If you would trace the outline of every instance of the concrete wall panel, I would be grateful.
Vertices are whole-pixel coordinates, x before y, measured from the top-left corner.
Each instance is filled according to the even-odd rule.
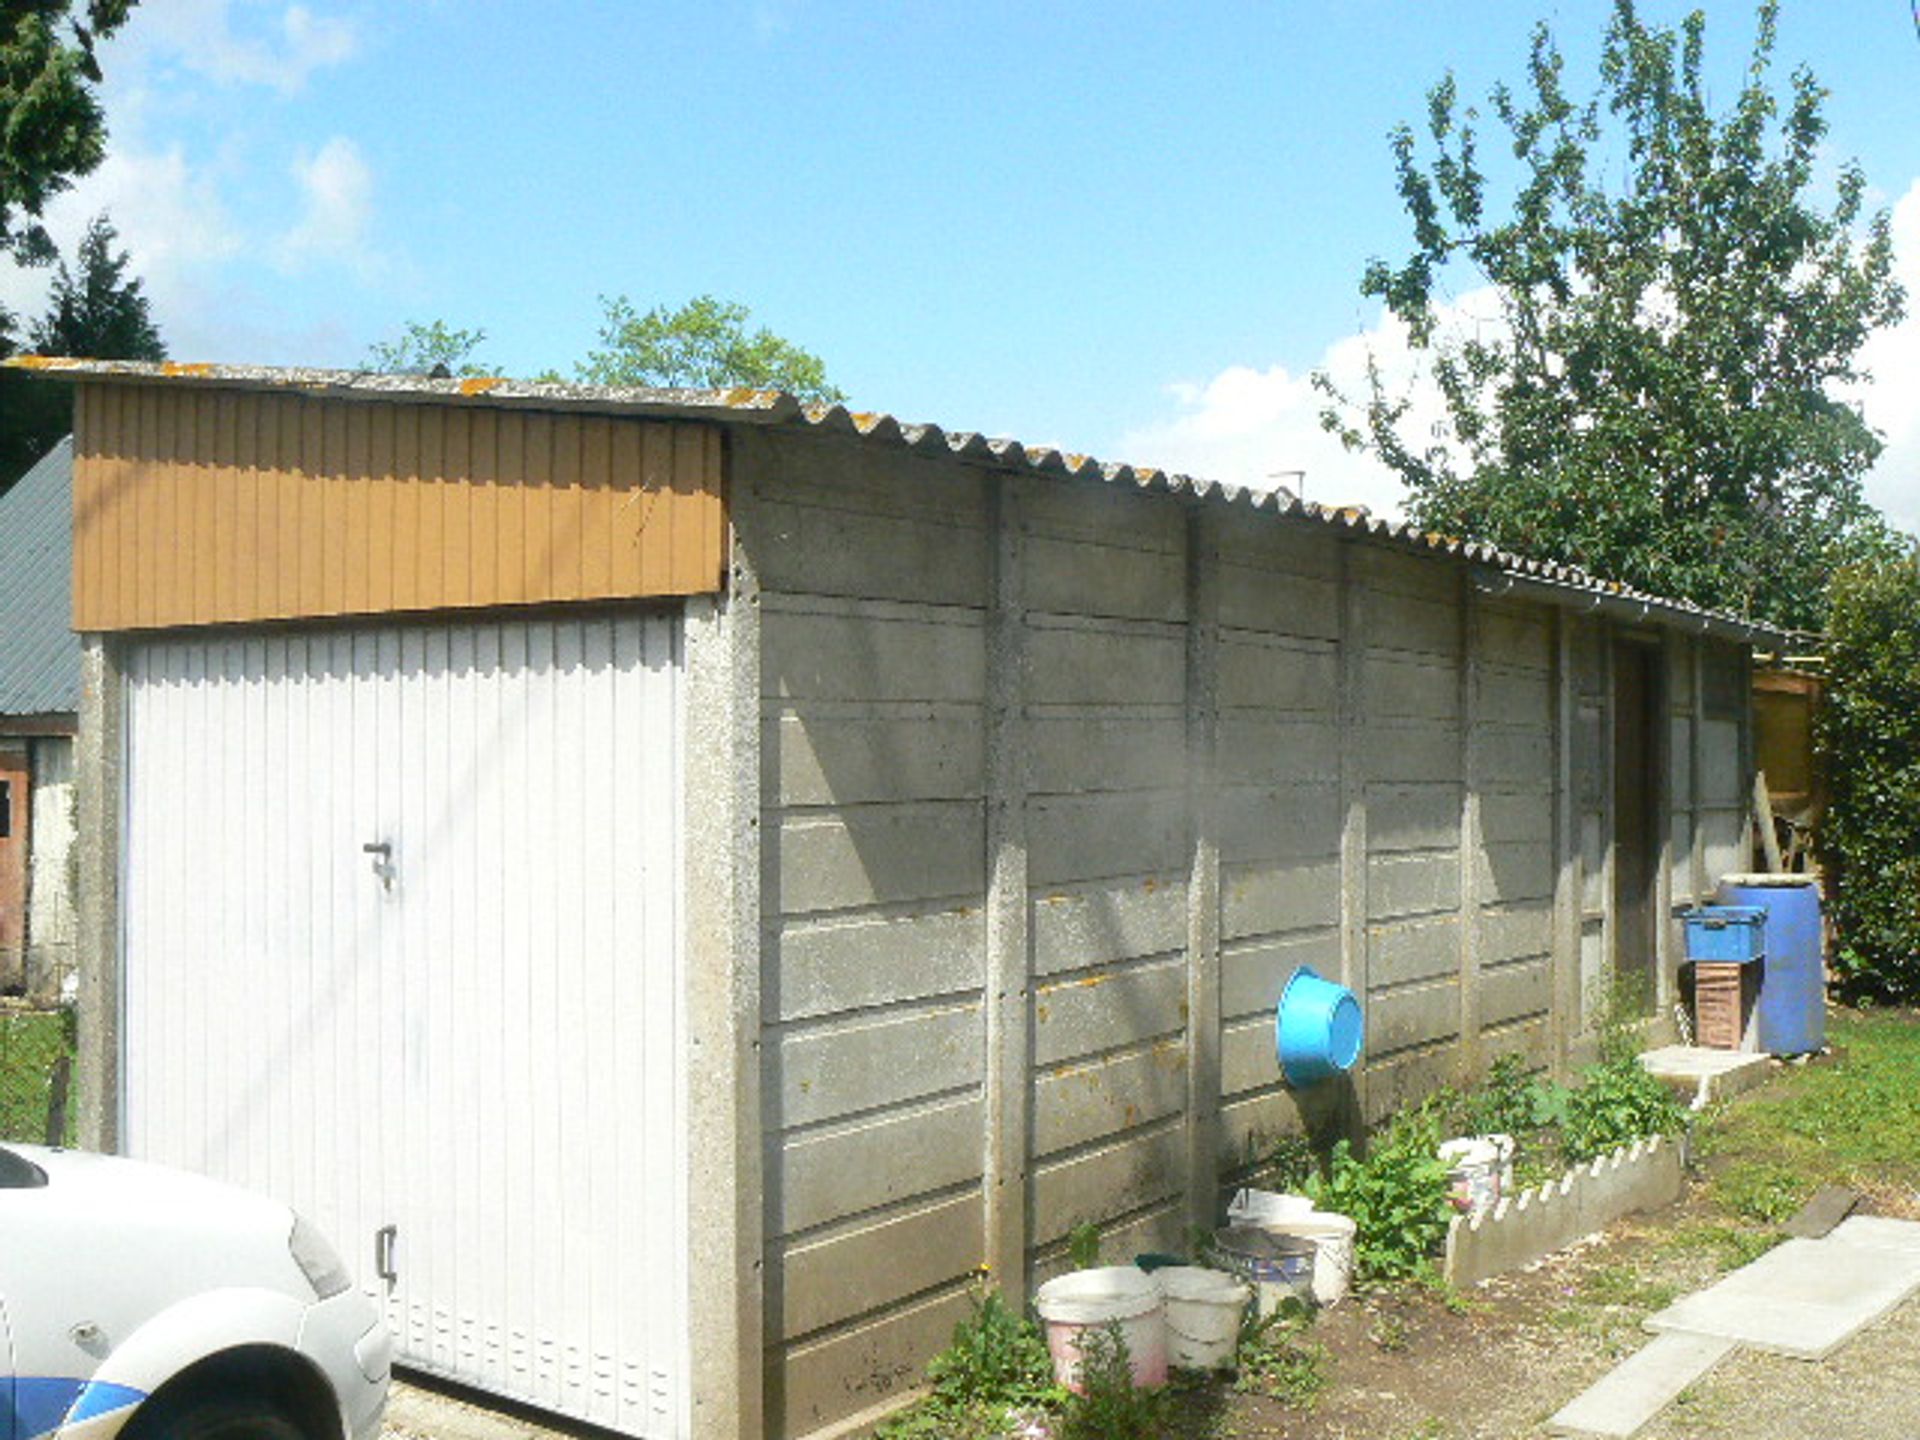
[[[1036,624],[1027,638],[1030,703],[1038,705],[1157,705],[1178,707],[1184,702],[1185,644],[1182,634],[1172,627],[1151,628],[1086,622]]]
[[[1291,860],[1325,855],[1338,844],[1341,815],[1340,799],[1337,788],[1323,784],[1272,789],[1236,787],[1223,789],[1219,798],[1219,842],[1223,855],[1238,861]]]
[[[1339,773],[1339,731],[1332,719],[1270,718],[1266,712],[1230,711],[1221,717],[1218,771],[1221,784],[1336,784]]]
[[[1024,542],[1027,602],[1034,611],[1177,622],[1185,618],[1186,592],[1183,551],[1154,551],[1032,534]]]
[[[782,1269],[780,1335],[790,1340],[890,1305],[968,1274],[981,1262],[983,1203],[976,1191],[776,1251]]]
[[[1747,786],[1741,771],[1740,725],[1736,722],[1709,719],[1702,724],[1702,773],[1700,778],[1702,803],[1711,807],[1745,807]]]
[[[1222,1031],[1222,1054],[1221,1089],[1222,1097],[1230,1097],[1284,1083],[1284,1076],[1279,1066],[1274,1017],[1270,1013],[1227,1024]]]
[[[1186,985],[1183,962],[1174,959],[1119,971],[1101,970],[1038,986],[1034,993],[1034,1061],[1042,1066],[1090,1053],[1131,1045],[1181,1031],[1185,1021]]]
[[[1543,670],[1510,668],[1504,663],[1505,658],[1482,643],[1480,650],[1483,660],[1479,673],[1478,709],[1483,719],[1494,723],[1532,726],[1543,730],[1550,729],[1553,722],[1552,704],[1553,698],[1550,676]],[[1497,658],[1501,663],[1484,663],[1489,658]]]
[[[1174,1115],[1185,1107],[1187,1086],[1186,1046],[1177,1039],[1166,1039],[1139,1050],[1061,1066],[1035,1076],[1032,1151],[1035,1156],[1050,1155]]]
[[[1182,949],[1186,943],[1187,907],[1185,885],[1132,882],[1070,889],[1062,888],[1033,894],[1031,912],[1033,971],[1038,977],[1133,958],[1173,953]]]
[[[1481,836],[1488,843],[1521,842],[1547,847],[1551,844],[1553,811],[1551,796],[1535,790],[1486,794],[1481,797],[1480,813]]]
[[[1189,858],[1188,818],[1183,790],[1046,797],[1028,802],[1028,875],[1036,887],[1121,876],[1183,874]]]
[[[1458,605],[1442,600],[1415,597],[1392,592],[1380,591],[1368,594],[1371,645],[1376,649],[1422,653],[1451,659],[1459,654],[1460,639]]]
[[[1511,961],[1547,955],[1552,944],[1552,907],[1550,903],[1484,909],[1480,918],[1482,958],[1485,965],[1494,966]]]
[[[1237,942],[1223,947],[1221,962],[1221,1013],[1227,1020],[1252,1015],[1271,1020],[1285,985],[1299,967],[1307,964],[1323,975],[1338,975],[1340,963],[1339,932],[1329,929],[1286,937]]]
[[[1338,636],[1338,588],[1329,575],[1302,573],[1283,573],[1236,564],[1224,564],[1220,572],[1220,623],[1230,630],[1255,631],[1306,638],[1332,640]]]
[[[1177,713],[1121,713],[1077,714],[1051,710],[1030,715],[1027,728],[1028,776],[1031,794],[1047,795],[1163,788],[1181,783],[1186,769],[1186,730],[1184,717]]]
[[[978,802],[926,802],[914,804],[860,806],[829,813],[785,817],[773,829],[778,853],[772,904],[787,915],[886,903],[981,895],[985,884],[984,817]]]
[[[1032,1183],[1033,1198],[1031,1231],[1036,1248],[1064,1238],[1073,1227],[1087,1221],[1101,1222],[1173,1196],[1185,1187],[1185,1136],[1176,1125],[1131,1136],[1104,1147],[1036,1167]]]
[[[1550,900],[1553,892],[1553,858],[1550,851],[1533,842],[1486,844],[1479,854],[1479,894],[1483,902],[1511,904],[1533,900]]]
[[[1223,903],[1221,932],[1223,940],[1328,927],[1339,923],[1340,869],[1337,857],[1324,860],[1223,867],[1222,883]]]
[[[905,1394],[922,1383],[926,1359],[949,1343],[955,1325],[971,1312],[966,1291],[957,1289],[883,1315],[865,1324],[828,1334],[784,1350],[769,1388],[769,1407],[779,1434],[801,1436]]]
[[[979,1002],[921,1010],[872,1014],[823,1028],[784,1032],[775,1039],[779,1116],[784,1127],[802,1126],[980,1083],[983,1074],[984,1020]]]
[[[1331,712],[1336,702],[1337,664],[1333,648],[1228,632],[1219,645],[1219,702],[1224,709],[1248,709],[1266,712]]]
[[[1448,914],[1407,922],[1369,926],[1370,978],[1376,987],[1401,985],[1457,972],[1460,962],[1459,921],[1457,915]]]
[[[1373,781],[1386,784],[1457,782],[1461,779],[1460,739],[1456,727],[1414,723],[1392,724],[1378,721],[1369,723],[1361,733],[1359,745],[1364,775]]]
[[[1376,991],[1366,1002],[1366,1039],[1368,1054],[1377,1058],[1459,1034],[1460,1008],[1459,980],[1455,975],[1440,981],[1385,993]]]
[[[780,714],[765,723],[762,797],[768,805],[845,805],[877,801],[977,798],[982,794],[984,770],[983,730],[976,710],[917,706],[902,714],[836,713],[810,707],[805,712]]]
[[[1370,852],[1376,855],[1438,849],[1458,845],[1461,825],[1461,788],[1455,783],[1415,785],[1375,786],[1368,791],[1368,843]]]
[[[1429,720],[1457,724],[1460,710],[1460,675],[1454,662],[1438,662],[1419,656],[1374,652],[1364,657],[1362,682],[1370,713],[1376,717]]]
[[[987,580],[985,531],[977,514],[970,523],[945,522],[934,509],[915,515],[878,514],[848,505],[844,496],[838,505],[788,503],[784,500],[764,500],[754,508],[765,540],[757,549],[760,581],[765,590],[969,606],[985,605]]]
[[[769,1177],[773,1186],[769,1235],[786,1235],[812,1229],[832,1221],[978,1180],[982,1170],[980,1135],[982,1112],[979,1098],[958,1098],[905,1112],[890,1112],[851,1124],[790,1136],[780,1143]]]
[[[1367,913],[1369,920],[1385,920],[1456,910],[1460,896],[1459,857],[1457,852],[1382,856],[1368,858]]]
[[[1281,1140],[1303,1134],[1306,1128],[1302,1096],[1297,1092],[1282,1088],[1262,1091],[1227,1100],[1221,1105],[1219,1134],[1221,1167],[1228,1170],[1243,1170],[1262,1163]]]
[[[975,905],[933,911],[786,921],[770,929],[766,942],[768,965],[763,1000],[769,1020],[787,1021],[979,988],[983,984],[984,912]]]
[[[1491,968],[1482,973],[1480,980],[1483,1024],[1495,1026],[1522,1016],[1544,1013],[1552,1002],[1552,980],[1550,963],[1544,958]]]
[[[830,610],[781,609],[768,605],[762,621],[764,694],[802,699],[980,702],[986,685],[984,629],[969,612],[870,608],[858,613]]]
[[[1542,796],[1550,795],[1553,756],[1551,735],[1546,732],[1494,727],[1489,725],[1478,730],[1472,740],[1472,763],[1483,784],[1490,787],[1522,787]]]

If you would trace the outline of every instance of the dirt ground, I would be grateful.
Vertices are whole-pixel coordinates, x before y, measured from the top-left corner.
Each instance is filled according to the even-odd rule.
[[[1745,1257],[1727,1248],[1719,1218],[1696,1196],[1665,1212],[1628,1221],[1539,1267],[1474,1288],[1451,1308],[1438,1296],[1385,1299],[1355,1297],[1321,1314],[1308,1339],[1325,1347],[1328,1384],[1308,1409],[1245,1395],[1196,1395],[1196,1426],[1238,1440],[1535,1440],[1548,1435],[1547,1418],[1650,1338],[1641,1320],[1676,1297],[1707,1286]],[[1920,1435],[1920,1303],[1916,1299],[1821,1364],[1738,1353],[1642,1434],[1650,1440],[1870,1440]],[[1920,1219],[1911,1197],[1877,1197],[1876,1211]]]

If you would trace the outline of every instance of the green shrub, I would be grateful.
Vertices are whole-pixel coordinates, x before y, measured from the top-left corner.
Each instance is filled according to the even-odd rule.
[[[1674,1133],[1684,1124],[1685,1111],[1668,1087],[1649,1073],[1631,1053],[1608,1059],[1583,1071],[1583,1083],[1565,1096],[1565,1115],[1559,1129],[1566,1158],[1577,1163],[1590,1160],[1644,1136]]]
[[[1262,1316],[1250,1311],[1243,1317],[1236,1352],[1236,1389],[1244,1393],[1259,1394],[1299,1409],[1309,1409],[1328,1384],[1328,1353],[1324,1347],[1303,1337],[1313,1318],[1309,1306],[1296,1299],[1287,1299],[1270,1315]]]
[[[1341,1140],[1334,1146],[1325,1175],[1310,1177],[1305,1190],[1319,1209],[1346,1215],[1355,1222],[1355,1272],[1362,1281],[1395,1281],[1427,1277],[1432,1258],[1445,1238],[1451,1214],[1446,1167],[1436,1156],[1441,1137],[1438,1109],[1431,1104],[1401,1113],[1372,1137],[1364,1158],[1355,1154],[1349,1141]]]
[[[1134,1388],[1129,1352],[1118,1322],[1102,1327],[1091,1327],[1079,1333],[1081,1393],[1067,1395],[1056,1432],[1060,1440],[1149,1440],[1158,1435],[1169,1407],[1167,1391]]]
[[[1920,1001],[1920,623],[1920,549],[1899,560],[1841,570],[1833,579],[1826,651],[1828,678],[1817,717],[1816,741],[1829,786],[1829,803],[1816,838],[1830,878],[1827,905],[1835,926],[1834,972],[1843,992],[1851,998],[1895,1002]]]

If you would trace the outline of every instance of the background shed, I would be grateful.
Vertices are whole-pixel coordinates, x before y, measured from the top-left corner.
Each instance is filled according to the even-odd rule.
[[[72,970],[75,917],[72,865],[74,836],[73,745],[79,699],[80,644],[71,627],[72,443],[64,439],[0,497],[0,993],[25,992],[40,998],[56,994]]]
[[[896,1402],[949,1332],[978,1265],[1017,1290],[1059,1263],[1069,1228],[1093,1221],[1115,1254],[1174,1244],[1280,1136],[1371,1119],[1506,1052],[1564,1069],[1587,1045],[1587,996],[1616,972],[1646,976],[1657,1023],[1673,1002],[1677,911],[1744,862],[1751,788],[1748,644],[1777,638],[1728,617],[1352,515],[755,392],[633,391],[79,362],[76,616],[88,636],[88,959],[83,1081],[94,1138],[276,1189],[344,1238],[360,1278],[389,1302],[407,1363],[643,1436],[824,1434]],[[1352,985],[1367,1010],[1368,1056],[1349,1082],[1292,1092],[1272,1056],[1272,1006],[1303,962]]]

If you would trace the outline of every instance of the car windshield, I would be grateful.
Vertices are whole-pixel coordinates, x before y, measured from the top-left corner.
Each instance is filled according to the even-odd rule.
[[[0,1189],[19,1189],[41,1187],[47,1185],[47,1176],[42,1169],[14,1151],[0,1145]]]

